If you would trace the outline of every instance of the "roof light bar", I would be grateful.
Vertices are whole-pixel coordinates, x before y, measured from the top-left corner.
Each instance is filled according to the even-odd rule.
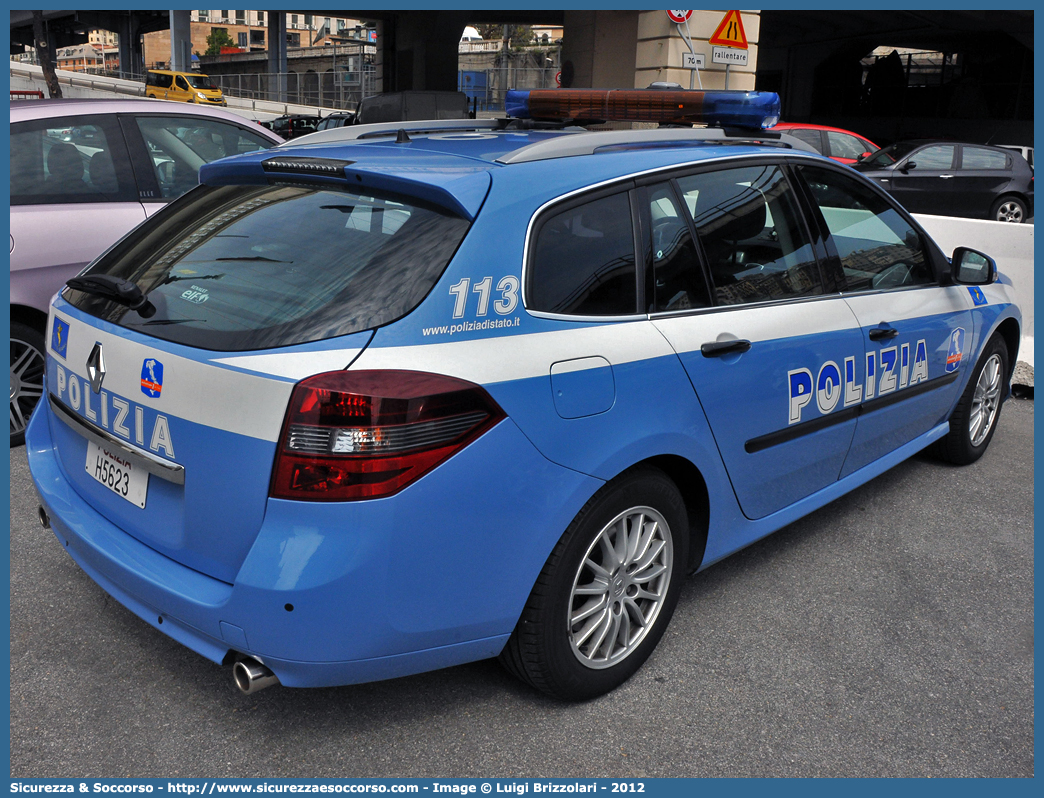
[[[507,116],[524,119],[558,120],[569,119],[596,119],[610,121],[639,121],[738,127],[759,129],[772,127],[779,121],[780,101],[778,94],[770,92],[661,90],[540,89],[536,90],[508,90],[506,100]]]

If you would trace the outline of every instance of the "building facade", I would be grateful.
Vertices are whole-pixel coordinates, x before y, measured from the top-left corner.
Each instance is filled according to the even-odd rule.
[[[190,15],[191,52],[198,57],[207,54],[209,38],[217,31],[223,31],[227,36],[225,48],[219,52],[225,53],[267,51],[269,12],[253,10],[193,10]],[[286,13],[287,46],[293,48],[331,45],[357,39],[373,40],[376,34],[357,19],[308,14]],[[143,35],[145,64],[149,68],[166,68],[170,62],[170,35],[166,30]]]

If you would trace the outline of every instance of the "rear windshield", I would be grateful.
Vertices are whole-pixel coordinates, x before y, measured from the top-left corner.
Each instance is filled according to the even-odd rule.
[[[87,273],[112,275],[135,282],[157,309],[149,318],[104,298],[66,288],[64,295],[73,305],[97,317],[162,339],[210,350],[239,351],[277,347],[340,336],[386,324],[412,311],[432,289],[467,231],[468,221],[408,198],[354,193],[332,187],[299,185],[199,187],[152,218],[93,264]]]

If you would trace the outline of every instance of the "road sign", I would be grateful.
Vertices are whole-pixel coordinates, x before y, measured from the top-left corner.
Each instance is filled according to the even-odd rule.
[[[687,21],[691,16],[693,12],[692,10],[667,10],[666,12],[670,20],[678,24],[681,24]]]
[[[693,53],[685,52],[683,55],[683,68],[690,69],[705,68],[705,54],[701,53]]]
[[[709,40],[709,44],[746,50],[748,45],[740,13],[739,11],[732,10],[727,12],[725,16]]]
[[[712,51],[712,63],[721,64],[743,66],[747,66],[748,62],[748,52],[745,50],[739,50],[731,48],[721,47],[715,46]]]
[[[558,71],[555,76],[556,85],[560,88],[562,84],[562,72]]]

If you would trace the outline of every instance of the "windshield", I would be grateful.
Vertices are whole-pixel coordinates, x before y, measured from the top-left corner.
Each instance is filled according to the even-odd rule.
[[[209,76],[203,75],[185,75],[186,79],[191,87],[196,89],[211,90],[217,90],[217,86],[213,82]]]
[[[107,274],[135,282],[157,310],[148,318],[102,297],[66,289],[64,296],[75,306],[98,317],[167,340],[211,350],[239,351],[302,343],[371,329],[407,314],[422,301],[439,278],[470,225],[466,220],[409,198],[353,193],[333,187],[294,185],[199,187],[157,214],[92,265],[85,274]]]
[[[867,158],[855,165],[860,170],[886,168],[907,156],[918,145],[914,143],[901,142],[877,151]]]

